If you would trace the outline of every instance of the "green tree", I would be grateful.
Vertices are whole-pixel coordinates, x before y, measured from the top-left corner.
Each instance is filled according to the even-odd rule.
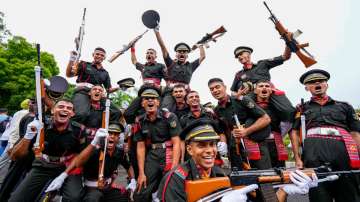
[[[121,92],[120,90],[116,92],[111,94],[110,97],[110,98],[112,102],[113,103],[121,108],[127,108],[130,104],[135,98],[135,96],[134,96],[129,93],[122,91]]]
[[[37,49],[24,38],[19,36],[15,36],[7,41],[8,42],[0,44],[0,106],[7,107],[9,111],[13,112],[19,109],[19,103],[26,98],[35,96],[35,80],[34,67],[37,63]],[[48,78],[59,73],[59,69],[53,55],[46,52],[41,52],[41,60],[42,74],[44,78]]]

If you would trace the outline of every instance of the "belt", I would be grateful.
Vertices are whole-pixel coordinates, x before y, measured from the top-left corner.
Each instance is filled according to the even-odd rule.
[[[152,78],[144,78],[143,81],[144,84],[154,84],[158,86],[160,86],[161,80],[160,79]]]
[[[72,154],[67,156],[56,157],[58,156],[50,156],[45,154],[41,154],[40,160],[41,159],[47,162],[48,163],[64,163],[70,159],[71,159],[76,155]]]
[[[93,84],[85,82],[79,82],[81,83],[76,83],[76,88],[86,87],[90,89],[94,86]]]
[[[312,135],[328,135],[337,136],[341,136],[342,133],[337,129],[336,128],[322,127],[314,127],[316,128],[312,128],[308,130],[307,131],[307,136]]]
[[[151,148],[154,149],[164,149],[168,147],[171,147],[172,145],[172,143],[168,141],[167,142],[161,143],[157,143],[151,144]]]
[[[88,187],[90,187],[97,188],[98,186],[98,181],[94,180],[85,180],[84,184]],[[107,185],[111,184],[112,180],[112,178],[108,178],[105,180],[105,184]]]

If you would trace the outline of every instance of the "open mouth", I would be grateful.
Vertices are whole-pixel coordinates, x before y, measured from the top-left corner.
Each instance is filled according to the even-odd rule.
[[[260,92],[265,95],[269,92],[268,91],[264,89],[265,90],[263,90]]]
[[[315,89],[317,91],[321,90],[322,89],[321,86],[316,86]]]
[[[146,58],[147,60],[151,60],[152,59],[151,56],[147,56]]]
[[[205,163],[209,164],[213,163],[215,158],[213,157],[215,156],[206,156],[201,158],[203,159]]]

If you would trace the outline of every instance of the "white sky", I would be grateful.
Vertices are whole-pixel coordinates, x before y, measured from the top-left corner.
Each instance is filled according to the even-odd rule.
[[[34,1],[6,0],[0,0],[1,11],[5,13],[7,26],[13,34],[23,36],[31,42],[36,42],[41,44],[42,49],[54,54],[60,68],[60,74],[64,76],[70,50],[74,49],[74,41],[81,23],[83,8],[87,8],[85,33],[83,45],[82,60],[91,60],[91,53],[95,47],[100,46],[106,49],[109,57],[116,51],[146,29],[141,20],[141,16],[144,11],[151,9],[157,10],[160,15],[160,30],[171,56],[174,57],[173,47],[177,43],[183,41],[191,45],[204,35],[223,25],[229,31],[214,44],[210,44],[210,48],[206,50],[206,59],[193,75],[191,83],[192,88],[199,91],[203,102],[214,101],[207,87],[208,78],[221,77],[230,88],[234,75],[241,67],[233,55],[233,51],[237,46],[246,45],[253,47],[254,52],[252,57],[254,61],[281,55],[285,46],[269,18],[269,14],[260,0],[231,0],[221,1],[199,0],[195,1],[185,0],[180,1],[162,0],[138,0],[128,1],[110,0],[98,1],[88,0],[76,1],[64,0],[60,1],[38,0]],[[360,107],[359,92],[359,79],[360,71],[355,62],[359,57],[360,33],[358,21],[360,4],[358,0],[304,0],[300,1],[268,0],[268,4],[283,25],[292,31],[299,29],[305,32],[299,37],[298,42],[310,42],[309,50],[319,62],[310,68],[323,68],[331,73],[329,95],[336,99],[350,102],[356,108]],[[307,70],[294,54],[293,57],[283,65],[271,70],[272,80],[279,89],[285,90],[291,101],[295,104],[299,102],[301,97],[308,99],[309,95],[298,81],[299,76]],[[113,86],[120,79],[127,77],[132,77],[137,81],[137,86],[141,85],[140,74],[131,63],[129,51],[112,63],[104,62],[104,66],[110,74]],[[146,49],[152,47],[160,51],[153,32],[149,31],[137,44],[136,49],[138,60],[143,63]],[[196,59],[199,55],[198,50],[189,55],[190,60]],[[158,58],[158,62],[163,62],[161,53]]]

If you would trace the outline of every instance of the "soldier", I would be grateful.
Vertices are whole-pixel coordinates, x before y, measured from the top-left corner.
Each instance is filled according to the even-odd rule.
[[[146,63],[142,64],[138,62],[135,53],[135,43],[134,45],[131,49],[131,60],[136,69],[140,71],[143,81],[144,84],[152,84],[158,86],[156,87],[160,87],[161,83],[161,80],[165,78],[166,72],[166,68],[164,64],[159,63],[156,61],[157,55],[156,50],[152,48],[147,49],[146,54]]]
[[[258,105],[260,107],[265,110],[266,113],[270,116],[271,120],[270,126],[271,128],[271,133],[269,137],[264,140],[264,145],[265,144],[267,148],[271,158],[271,163],[272,167],[280,168],[281,167],[285,167],[285,162],[288,158],[288,154],[283,142],[282,138],[282,134],[286,134],[288,131],[282,131],[281,124],[281,118],[279,115],[280,113],[271,105],[269,105],[270,97],[273,92],[270,81],[261,80],[256,83],[254,92],[256,96],[255,101]]]
[[[229,147],[230,160],[232,168],[237,167],[235,168],[241,169],[243,165],[242,162],[239,143],[241,137],[246,145],[246,149],[249,155],[250,163],[255,168],[262,169],[271,168],[270,156],[263,144],[260,144],[260,148],[255,144],[252,141],[260,142],[270,135],[268,128],[270,122],[270,118],[263,109],[262,109],[247,96],[242,96],[237,99],[226,94],[226,86],[220,78],[213,78],[208,81],[208,86],[213,97],[218,100],[218,105],[215,109],[215,113],[226,125],[225,131],[226,129],[227,144]],[[235,115],[238,116],[239,121],[246,126],[242,128],[237,128],[234,118]]]
[[[165,92],[163,94],[162,106],[172,111],[174,107],[174,100],[171,96],[171,92],[173,87],[177,84],[181,84],[185,85],[187,91],[189,90],[189,86],[193,72],[194,72],[205,58],[205,51],[203,45],[199,45],[200,54],[199,58],[192,62],[187,62],[188,54],[191,50],[188,44],[182,42],[177,44],[174,48],[174,50],[176,53],[176,60],[171,59],[168,51],[163,41],[159,31],[159,25],[154,30],[157,40],[160,46],[167,69],[166,84]]]
[[[49,123],[45,123],[44,130],[44,149],[40,157],[35,159],[31,169],[24,179],[12,194],[9,201],[35,201],[49,180],[54,178],[65,170],[69,162],[81,151],[84,146],[86,134],[88,135],[85,129],[78,123],[70,121],[70,119],[74,114],[73,104],[70,100],[61,99],[56,103],[52,109],[53,118]],[[28,153],[29,147],[34,138],[40,131],[43,126],[37,119],[28,124],[25,135],[14,148],[12,154],[14,158],[19,159]],[[82,193],[82,183],[81,178],[77,175],[70,175],[67,179],[62,190],[63,196],[63,201],[79,201]]]
[[[176,85],[175,85],[172,91],[172,95],[175,100],[175,109],[174,113],[177,115],[178,119],[181,119],[181,117],[189,112],[189,107],[185,100],[186,94],[187,94],[186,89],[186,87],[182,84],[178,84]]]
[[[235,48],[234,52],[235,58],[243,65],[243,69],[237,72],[234,79],[231,87],[232,95],[237,97],[251,93],[253,90],[253,86],[257,81],[262,80],[271,80],[270,69],[280,65],[291,57],[291,53],[290,49],[286,46],[284,53],[280,56],[271,59],[261,60],[254,64],[251,60],[251,56],[253,49],[249,47],[243,46]],[[284,92],[277,89],[272,85],[274,92],[271,97],[270,102],[281,114],[279,115],[285,120],[290,120],[294,118],[295,109],[290,102],[286,96]]]
[[[163,178],[159,186],[158,197],[162,202],[179,201],[177,202],[188,201],[186,196],[190,193],[185,192],[185,182],[203,179],[207,179],[217,177],[224,177],[225,175],[221,168],[215,166],[215,159],[217,151],[217,143],[220,138],[215,132],[213,123],[201,120],[201,121],[194,122],[182,131],[182,135],[185,134],[187,144],[186,148],[188,153],[191,155],[191,159],[179,165],[166,174]],[[277,197],[281,202],[286,201],[287,194],[306,194],[310,186],[316,186],[317,182],[316,176],[312,179],[308,177],[299,171],[296,172],[291,174],[294,178],[293,180],[294,184],[286,185],[283,187],[276,193]],[[244,189],[231,191],[221,199],[224,201],[232,201],[245,202],[247,198],[246,193],[251,191],[257,188],[257,185],[250,185]],[[195,192],[197,190],[189,190]]]
[[[360,145],[360,121],[352,106],[345,102],[337,101],[327,95],[328,83],[330,76],[328,72],[318,69],[313,69],[303,74],[300,78],[300,82],[305,85],[305,89],[311,93],[312,98],[303,105],[299,105],[291,137],[296,163],[298,167],[317,167],[326,164],[331,167],[334,171],[341,170],[360,169],[360,163],[358,149]],[[309,192],[310,201],[360,201],[360,197],[357,176],[347,176],[342,175],[337,181],[324,183]],[[306,136],[303,145],[302,161],[299,155],[299,151],[298,147],[299,143],[298,138],[301,123],[300,118],[300,114],[305,115]]]
[[[117,176],[117,170],[119,163],[128,171],[131,182],[130,186],[134,192],[136,186],[136,182],[134,178],[134,174],[132,169],[130,169],[130,163],[126,160],[124,152],[116,146],[119,141],[119,135],[124,130],[122,125],[118,123],[111,123],[109,126],[108,132],[102,128],[97,131],[94,139],[71,163],[64,172],[54,179],[45,192],[53,191],[61,188],[70,171],[77,167],[84,167],[84,173],[85,183],[86,189],[83,201],[90,201],[94,202],[101,201],[128,201],[127,193],[118,188],[114,181]],[[105,183],[104,187],[98,187],[99,170],[99,166],[100,146],[100,139],[106,137],[108,141],[104,166],[104,175]]]
[[[112,88],[109,74],[104,68],[102,64],[106,56],[106,53],[104,49],[100,47],[96,47],[93,53],[93,62],[88,62],[82,61],[77,64],[74,64],[77,54],[75,51],[71,51],[69,62],[67,66],[66,72],[66,76],[70,78],[71,77],[77,76],[76,82],[76,86],[73,97],[73,101],[75,105],[76,113],[75,121],[79,117],[87,116],[90,106],[89,98],[88,93],[93,85],[103,85],[108,93],[115,92],[119,87]]]
[[[200,98],[198,92],[192,90],[187,94],[186,98],[186,102],[190,109],[190,112],[181,117],[180,122],[182,128],[185,128],[192,123],[197,120],[209,120],[213,121],[216,125],[215,129],[218,134],[219,134],[220,140],[217,144],[218,148],[218,150],[221,156],[226,156],[228,151],[227,150],[226,138],[223,131],[222,127],[220,127],[219,121],[216,116],[214,112],[201,106],[200,102]],[[187,137],[181,136],[182,144],[182,156],[186,156],[185,153],[185,138]],[[186,161],[188,159],[186,158],[185,158]],[[182,163],[183,161],[184,159],[182,159]]]
[[[157,88],[149,86],[148,88],[143,88],[139,93],[142,99],[142,106],[145,110],[146,113],[140,117],[134,129],[135,136],[133,140],[137,142],[137,156],[139,172],[138,181],[138,191],[134,196],[135,201],[150,201],[153,193],[157,190],[160,181],[163,174],[178,164],[180,156],[180,140],[179,135],[181,131],[181,127],[175,114],[163,109],[159,109],[160,102],[159,97],[159,91]]]

